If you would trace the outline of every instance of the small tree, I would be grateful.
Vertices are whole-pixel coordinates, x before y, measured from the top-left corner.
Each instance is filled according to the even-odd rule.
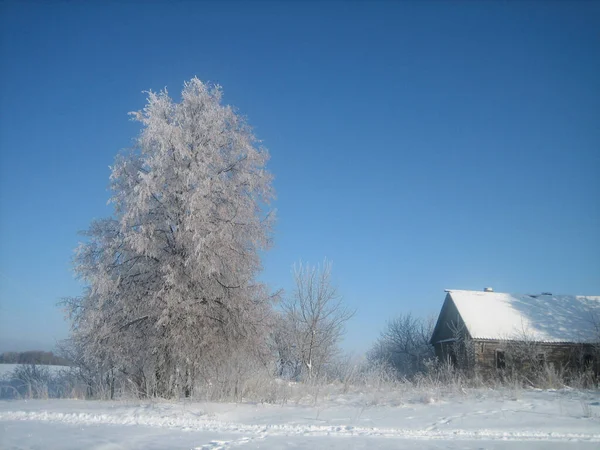
[[[453,365],[454,363],[456,369],[469,378],[475,376],[475,364],[476,360],[475,347],[474,343],[469,334],[464,322],[458,321],[451,324],[451,329],[453,337],[453,341],[451,344],[452,354],[454,358]]]
[[[278,353],[283,359],[283,364],[288,365],[297,376],[301,368],[305,370],[309,379],[319,375],[326,364],[332,361],[337,352],[339,343],[344,333],[346,323],[356,312],[346,307],[331,280],[332,264],[326,260],[322,266],[314,266],[299,264],[294,266],[293,273],[295,284],[295,289],[293,295],[284,300],[282,306],[282,314],[277,336],[278,342]]]
[[[592,351],[591,355],[587,356],[587,361],[583,361],[583,366],[585,370],[589,370],[595,376],[597,380],[600,375],[600,314],[596,311],[590,311],[590,321],[593,326],[594,332],[594,336],[592,346]]]
[[[432,318],[426,319],[416,317],[409,313],[400,315],[387,323],[379,338],[369,352],[368,357],[371,362],[388,364],[394,369],[398,376],[410,378],[419,373],[426,372],[426,362],[435,357],[433,348],[429,343],[433,330],[434,323]]]
[[[536,340],[529,330],[522,325],[520,330],[508,336],[501,341],[500,350],[503,354],[503,367],[499,371],[499,375],[503,378],[526,385],[533,386],[539,386],[547,374],[547,368],[546,355],[540,342]]]
[[[294,332],[295,328],[293,322],[285,311],[278,313],[278,320],[276,320],[276,325],[271,336],[271,342],[272,350],[276,360],[276,368],[277,376],[284,378],[296,380],[300,377],[303,371],[303,363],[297,348],[297,340]]]

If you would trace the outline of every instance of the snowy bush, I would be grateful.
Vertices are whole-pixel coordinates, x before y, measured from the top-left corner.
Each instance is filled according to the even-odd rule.
[[[17,365],[13,371],[6,374],[0,382],[0,398],[13,399],[23,398],[28,399],[69,398],[85,398],[86,386],[78,380],[70,368],[58,366],[46,366],[30,364],[28,365]]]
[[[426,320],[409,314],[402,315],[390,320],[386,325],[379,338],[368,353],[368,359],[375,364],[385,364],[395,370],[399,378],[411,378],[423,373],[427,370],[426,363],[435,356],[432,347],[429,343],[434,324],[432,319]]]

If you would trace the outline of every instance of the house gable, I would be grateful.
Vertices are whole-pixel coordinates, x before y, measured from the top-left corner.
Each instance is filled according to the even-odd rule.
[[[465,324],[449,292],[445,299],[439,316],[430,340],[430,344],[435,345],[436,343],[449,341],[455,338],[456,330],[466,330]]]

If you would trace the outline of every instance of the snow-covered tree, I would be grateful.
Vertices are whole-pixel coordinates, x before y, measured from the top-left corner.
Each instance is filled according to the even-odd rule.
[[[88,285],[82,297],[66,299],[65,304],[72,319],[73,337],[83,345],[86,358],[103,370],[118,369],[148,395],[169,396],[182,389],[189,393],[197,370],[203,360],[232,347],[256,350],[262,348],[271,316],[271,302],[265,287],[255,280],[261,266],[258,252],[269,247],[273,214],[266,210],[273,195],[271,174],[265,169],[269,153],[262,148],[244,119],[229,106],[223,105],[221,87],[206,84],[195,78],[185,83],[180,102],[174,102],[165,90],[159,93],[150,92],[145,109],[131,114],[143,127],[133,149],[117,156],[110,179],[114,217],[93,222],[85,234],[88,239],[78,247],[74,262],[76,274]]]
[[[433,318],[425,319],[407,313],[398,316],[388,321],[380,336],[368,353],[368,358],[371,362],[388,365],[395,370],[398,376],[410,378],[419,373],[424,373],[427,368],[427,362],[435,357],[434,349],[429,343],[435,323]]]

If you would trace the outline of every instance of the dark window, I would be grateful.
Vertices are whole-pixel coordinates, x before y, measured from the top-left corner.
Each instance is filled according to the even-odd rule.
[[[538,366],[543,367],[545,367],[544,366],[546,362],[545,354],[541,353],[537,355],[537,362]]]
[[[593,364],[593,355],[589,354],[585,354],[583,358],[583,366],[584,370],[587,370],[592,368]]]
[[[497,350],[496,353],[496,368],[499,369],[505,369],[506,366],[505,353],[504,351]]]

